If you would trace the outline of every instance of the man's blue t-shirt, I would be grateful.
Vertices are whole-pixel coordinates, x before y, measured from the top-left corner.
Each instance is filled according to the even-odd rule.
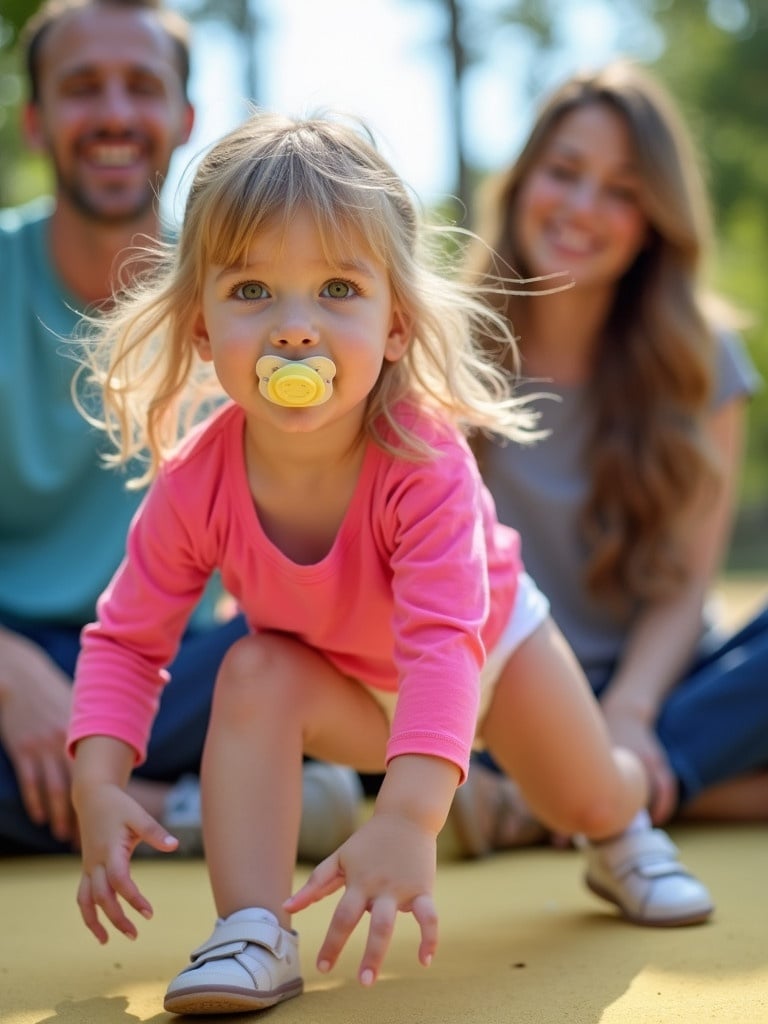
[[[20,208],[0,211],[0,478],[0,621],[80,626],[93,619],[96,600],[122,559],[128,525],[143,495],[125,489],[126,475],[102,465],[99,456],[109,444],[103,434],[86,423],[72,402],[71,383],[76,368],[76,346],[71,340],[79,325],[83,305],[67,291],[50,262],[47,241],[52,206],[50,200],[39,200]]]

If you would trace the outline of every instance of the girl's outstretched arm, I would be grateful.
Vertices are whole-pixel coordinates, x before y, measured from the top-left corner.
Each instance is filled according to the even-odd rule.
[[[159,851],[172,853],[179,843],[124,791],[135,760],[135,751],[122,741],[102,736],[93,736],[79,741],[76,748],[73,772],[73,802],[78,818],[82,851],[83,872],[78,891],[77,901],[85,924],[102,944],[108,940],[108,934],[98,917],[99,907],[119,932],[132,939],[137,935],[136,926],[126,915],[120,902],[121,898],[148,920],[152,915],[152,907],[136,886],[130,874],[130,857],[141,840]]]
[[[346,942],[367,910],[371,918],[367,941],[359,969],[359,979],[365,986],[375,983],[393,934],[397,912],[412,912],[422,933],[418,957],[423,966],[429,966],[437,946],[438,924],[433,898],[437,837],[446,819],[459,778],[458,766],[440,758],[406,754],[392,759],[378,795],[372,817],[338,850],[315,868],[307,881],[283,906],[292,914],[345,887],[317,957],[318,970],[325,972],[333,967]]]

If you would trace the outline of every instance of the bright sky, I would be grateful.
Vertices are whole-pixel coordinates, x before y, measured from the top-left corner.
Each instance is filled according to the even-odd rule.
[[[448,104],[450,73],[446,48],[440,45],[448,29],[439,4],[421,0],[257,0],[263,18],[255,53],[259,98],[266,108],[298,116],[322,107],[339,109],[365,117],[386,157],[426,204],[451,192],[455,180],[451,146],[452,124]],[[528,63],[524,41],[518,32],[510,30],[490,33],[483,61],[468,76],[465,97],[467,116],[466,148],[471,163],[491,169],[512,157],[529,126],[530,110],[523,90]],[[165,201],[181,187],[183,170],[199,151],[241,120],[246,112],[244,60],[230,33],[218,22],[198,26],[195,37],[192,91],[199,115],[193,138],[174,160]],[[599,62],[616,52],[616,23],[608,5],[600,0],[585,0],[566,6],[558,30],[568,43],[550,77],[559,78],[581,65]],[[496,7],[493,0],[475,0],[474,11]]]

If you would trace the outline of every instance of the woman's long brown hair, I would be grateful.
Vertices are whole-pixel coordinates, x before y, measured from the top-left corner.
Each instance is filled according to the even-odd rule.
[[[603,104],[623,117],[633,142],[641,185],[640,201],[650,229],[647,243],[620,282],[600,339],[588,388],[594,415],[586,457],[590,488],[582,513],[583,534],[590,553],[585,584],[594,595],[624,605],[673,593],[685,577],[685,525],[693,503],[717,476],[705,429],[713,385],[713,333],[702,308],[699,277],[711,230],[707,197],[690,137],[666,91],[646,73],[628,62],[616,62],[593,74],[575,76],[553,93],[541,108],[533,130],[516,163],[488,183],[481,194],[479,235],[485,242],[468,250],[467,269],[473,280],[495,278],[502,268],[530,276],[514,233],[515,206],[520,189],[556,127],[567,114],[588,104]],[[525,296],[500,293],[497,302],[524,338]]]

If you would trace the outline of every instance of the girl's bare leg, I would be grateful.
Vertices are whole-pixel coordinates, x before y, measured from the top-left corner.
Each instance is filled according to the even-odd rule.
[[[662,831],[653,829],[645,808],[649,794],[645,768],[632,752],[613,748],[600,709],[575,658],[554,624],[547,620],[509,657],[481,731],[495,760],[517,781],[532,812],[554,831],[577,836],[587,858],[586,883],[593,892],[618,906],[625,918],[639,924],[659,926],[689,925],[706,921],[714,909],[708,890],[679,863],[676,848]]]
[[[648,799],[647,780],[640,761],[630,752],[612,748],[601,711],[572,652],[554,623],[548,619],[512,653],[497,683],[492,701],[481,727],[481,735],[499,766],[516,780],[532,813],[552,830],[568,834],[581,833],[596,841],[621,833]]]
[[[324,658],[297,642],[275,635],[256,635],[238,641],[224,659],[216,685],[201,774],[205,853],[217,911],[221,918],[247,906],[269,909],[284,928],[290,925],[282,904],[291,892],[301,811],[302,754],[350,765],[362,771],[383,771],[388,725],[381,709],[363,687],[339,674]]]
[[[174,1013],[212,1014],[260,1010],[299,995],[303,989],[297,936],[282,905],[291,893],[301,812],[302,753],[371,772],[383,770],[388,727],[384,713],[363,687],[343,677],[321,656],[297,642],[278,635],[260,634],[240,639],[225,656],[217,680],[202,765],[201,788],[205,853],[218,917],[213,933],[192,955],[192,962],[170,982],[163,1005]]]

